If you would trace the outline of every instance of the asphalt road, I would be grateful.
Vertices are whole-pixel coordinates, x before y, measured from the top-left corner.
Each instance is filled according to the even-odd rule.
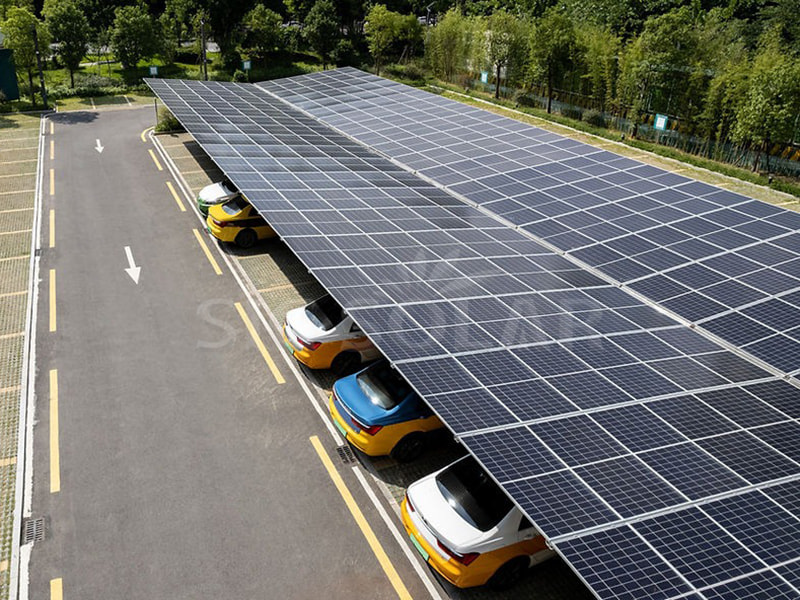
[[[55,114],[54,160],[45,159],[42,268],[38,316],[33,515],[47,517],[47,538],[34,545],[30,566],[30,599],[50,598],[51,580],[62,578],[64,597],[85,599],[278,598],[398,598],[311,443],[309,437],[317,434],[413,598],[425,598],[426,590],[352,474],[336,457],[333,440],[260,325],[230,273],[216,275],[193,234],[199,224],[190,211],[181,212],[166,186],[168,171],[159,172],[138,135],[153,122],[153,108]],[[279,385],[243,325],[234,303],[243,304],[287,382]],[[58,445],[52,441],[51,369],[58,372]],[[56,331],[50,331],[49,269],[56,270]],[[126,273],[126,245],[143,271],[137,286]],[[51,492],[51,466],[56,445],[61,491]],[[48,210],[55,209],[55,247],[49,248]],[[48,169],[54,168],[55,195],[48,195]],[[98,138],[105,151],[94,150]]]

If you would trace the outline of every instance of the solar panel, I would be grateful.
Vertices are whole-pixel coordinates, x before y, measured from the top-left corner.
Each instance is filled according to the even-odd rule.
[[[481,461],[554,546],[602,597],[649,598],[694,592],[703,580],[695,563],[666,562],[651,535],[663,529],[680,539],[683,529],[711,519],[703,513],[690,520],[691,503],[715,501],[720,496],[748,498],[754,490],[775,490],[800,476],[800,465],[785,452],[795,431],[763,427],[774,412],[793,420],[800,411],[800,390],[676,321],[652,320],[647,304],[596,277],[561,277],[562,272],[581,272],[574,264],[499,221],[408,174],[396,178],[393,165],[251,85],[153,80],[148,82],[192,133],[217,134],[214,143],[201,145],[252,202],[309,270],[317,276],[446,424]],[[735,539],[715,524],[710,552],[723,558],[712,586],[725,586],[768,569],[775,584],[790,585],[774,561],[728,561]],[[751,395],[762,417],[745,425],[734,408],[707,395],[727,390]],[[559,286],[526,280],[514,268],[527,261],[560,280]],[[609,552],[579,543],[603,532],[628,532],[615,537],[621,552]],[[626,577],[606,580],[622,563],[629,573],[648,572],[652,585]],[[285,176],[276,177],[259,169],[266,159],[286,168]],[[680,414],[683,405],[708,421],[705,429]],[[401,230],[396,210],[416,216]],[[504,143],[512,148],[523,136],[514,132]],[[371,170],[392,174],[391,178],[361,176]],[[323,164],[314,163],[315,149],[329,156]],[[555,152],[566,152],[557,139],[547,137]],[[791,495],[774,500],[786,511]],[[523,292],[509,287],[517,279],[527,286]],[[603,563],[588,559],[584,552],[597,552]],[[620,423],[642,428],[626,433]],[[398,231],[370,224],[392,223]],[[478,347],[463,346],[474,338]]]
[[[263,89],[465,198],[494,213],[650,299],[784,372],[800,371],[800,339],[773,335],[785,329],[785,323],[800,321],[800,306],[781,305],[781,316],[760,308],[800,289],[800,215],[602,150],[501,116],[436,95],[348,68],[261,83]],[[436,139],[436,144],[419,144],[422,139]],[[751,324],[746,330],[733,325],[740,322]]]

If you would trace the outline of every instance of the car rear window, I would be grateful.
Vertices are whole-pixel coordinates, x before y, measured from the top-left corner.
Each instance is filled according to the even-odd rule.
[[[331,329],[345,318],[345,312],[330,295],[326,295],[306,306],[305,311],[308,318],[314,325],[326,331]]]
[[[392,409],[410,393],[410,387],[402,377],[386,362],[381,361],[359,374],[356,378],[361,390],[373,404],[388,411]]]
[[[476,529],[487,531],[495,526],[508,514],[512,507],[512,502],[500,488],[479,465],[473,457],[469,456],[455,463],[436,476],[438,488],[448,502],[461,517]]]
[[[249,205],[246,200],[240,196],[233,199],[224,204],[222,208],[227,214],[232,216],[237,214]]]

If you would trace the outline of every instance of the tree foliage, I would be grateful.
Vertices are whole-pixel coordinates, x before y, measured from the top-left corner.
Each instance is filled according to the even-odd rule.
[[[517,76],[521,74],[524,66],[524,59],[526,40],[526,26],[522,19],[504,10],[498,10],[491,14],[486,21],[485,52],[486,62],[491,66],[495,76],[495,96],[499,98],[502,71],[505,70],[507,83],[513,82]]]
[[[48,29],[30,10],[13,6],[6,11],[6,19],[0,24],[0,28],[6,37],[4,43],[6,48],[13,50],[16,67],[24,70],[28,76],[28,82],[31,101],[35,104],[33,77],[34,72],[37,68],[36,47],[33,32],[35,28],[40,53],[45,57],[51,40]]]
[[[539,80],[544,79],[547,84],[547,113],[551,112],[552,102],[553,86],[561,81],[567,71],[572,67],[576,51],[577,38],[573,24],[563,13],[555,9],[549,9],[534,25],[530,39],[530,72],[532,77]]]
[[[311,49],[319,55],[323,63],[323,68],[327,68],[331,56],[337,48],[341,34],[335,7],[330,0],[318,0],[310,10],[305,22],[304,34]]]
[[[374,5],[367,15],[364,29],[370,53],[373,58],[376,72],[380,73],[381,66],[389,59],[401,59],[411,55],[422,40],[422,28],[414,15],[404,15],[389,10],[383,5]]]
[[[257,58],[262,59],[278,47],[282,39],[282,26],[283,20],[281,15],[261,4],[257,4],[243,19],[246,30],[243,46],[249,53]]]
[[[59,43],[56,52],[69,71],[71,87],[74,87],[74,73],[79,67],[81,61],[87,52],[91,33],[87,18],[74,2],[70,0],[59,0],[52,2],[45,2],[43,12],[46,18],[46,23],[53,39]]]
[[[111,44],[115,54],[122,64],[123,69],[134,69],[140,61],[154,56],[160,48],[159,32],[157,26],[142,5],[132,5],[117,8],[111,34]]]

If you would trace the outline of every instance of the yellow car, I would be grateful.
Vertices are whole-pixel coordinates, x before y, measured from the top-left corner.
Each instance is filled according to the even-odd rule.
[[[252,247],[257,241],[275,237],[276,233],[248,202],[243,197],[239,196],[223,204],[211,205],[208,210],[207,226],[210,233],[220,241],[234,243],[243,248]]]
[[[326,294],[308,305],[287,311],[283,332],[284,345],[297,360],[312,369],[326,369],[330,368],[340,375],[349,374],[361,364],[379,358],[379,353],[377,349],[353,320],[330,295]]]

